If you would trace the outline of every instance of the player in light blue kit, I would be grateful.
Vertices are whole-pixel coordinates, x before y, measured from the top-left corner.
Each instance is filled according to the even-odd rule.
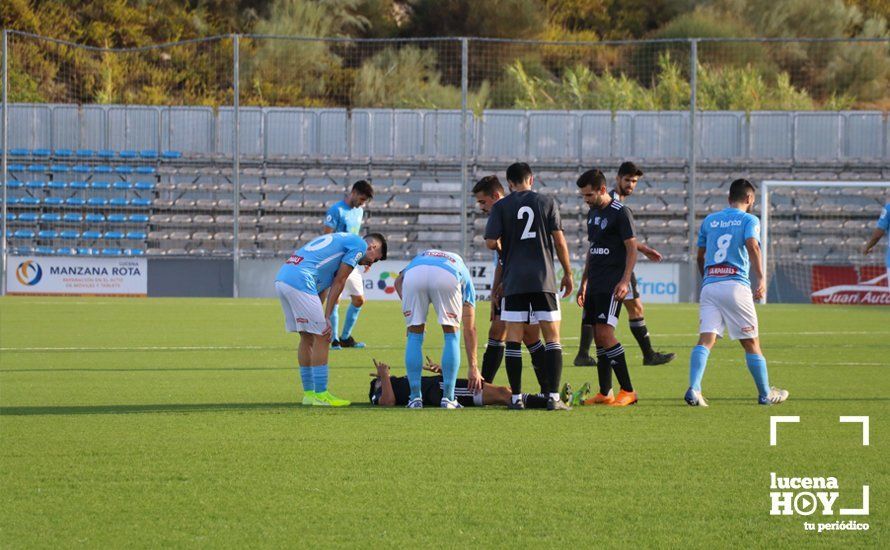
[[[890,203],[887,203],[882,210],[874,230],[869,240],[863,248],[863,254],[868,255],[886,233],[890,233]],[[890,239],[888,239],[888,246],[885,260],[887,269],[887,283],[890,287]]]
[[[357,266],[368,266],[379,260],[386,259],[387,249],[385,238],[380,233],[372,233],[363,238],[349,233],[333,233],[318,237],[294,252],[280,269],[275,280],[275,287],[283,309],[287,332],[300,332],[298,358],[304,393],[303,404],[319,406],[348,406],[350,402],[333,396],[327,389],[328,377],[328,354],[332,328],[328,319],[346,284],[347,279]],[[327,307],[323,309],[319,294],[327,290]]]
[[[410,386],[410,399],[407,408],[422,408],[421,382],[423,363],[423,344],[426,319],[430,303],[434,306],[444,334],[444,345],[441,358],[441,367],[443,379],[443,396],[439,406],[449,409],[462,408],[455,398],[454,391],[461,359],[458,339],[462,320],[464,325],[464,343],[469,363],[468,372],[468,389],[473,392],[482,390],[482,378],[477,366],[475,314],[476,295],[470,273],[461,257],[453,253],[433,249],[420,252],[397,277],[394,285],[402,301],[402,309],[407,327],[407,344],[405,354],[407,375]]]
[[[324,222],[326,233],[344,232],[359,235],[364,214],[364,205],[373,198],[373,189],[370,183],[364,180],[359,180],[353,185],[350,193],[346,199],[339,201],[330,207],[326,214]],[[338,333],[339,325],[339,303],[333,310],[330,320],[333,332],[331,347],[336,350],[346,347],[363,348],[366,344],[355,341],[351,334],[364,302],[363,281],[363,269],[355,269],[347,281],[344,291],[346,295],[350,297],[351,303],[347,310],[342,331]]]
[[[701,393],[701,384],[710,351],[727,328],[731,339],[739,340],[746,353],[746,364],[755,381],[759,395],[758,402],[763,405],[777,404],[787,400],[788,391],[769,386],[766,361],[761,352],[758,335],[758,322],[753,300],[763,298],[767,290],[759,241],[760,226],[758,218],[749,213],[755,201],[755,188],[748,180],[738,179],[731,183],[729,194],[730,207],[705,217],[699,232],[697,264],[703,278],[700,301],[700,339],[690,355],[690,386],[684,398],[689,405],[707,407],[707,403]],[[754,286],[749,278],[749,270],[753,270]]]

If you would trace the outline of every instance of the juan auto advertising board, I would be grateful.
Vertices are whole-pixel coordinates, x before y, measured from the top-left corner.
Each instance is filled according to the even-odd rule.
[[[877,265],[865,266],[856,266],[848,265],[838,266],[814,265],[812,269],[811,299],[813,303],[854,305],[890,305],[890,286],[888,286],[888,271],[886,267]]]
[[[89,258],[73,256],[67,257],[9,256],[6,280],[7,293],[11,295],[68,295],[147,296],[147,261],[143,258]]]

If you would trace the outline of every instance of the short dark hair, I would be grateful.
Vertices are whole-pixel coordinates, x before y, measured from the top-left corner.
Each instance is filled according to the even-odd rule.
[[[606,186],[606,178],[602,171],[594,168],[583,173],[578,179],[576,183],[579,188],[583,188],[587,186],[591,186],[595,189],[599,189]]]
[[[626,161],[621,164],[618,169],[618,176],[620,177],[628,175],[638,176],[638,177],[643,175],[643,171],[634,163],[630,161]]]
[[[508,181],[514,184],[520,184],[526,181],[533,173],[529,165],[523,162],[517,162],[509,166],[506,171],[506,177]]]
[[[381,243],[381,247],[382,253],[381,260],[387,260],[387,243],[385,237],[380,233],[370,233],[365,236],[370,237],[376,239]]]
[[[490,175],[482,178],[476,183],[472,190],[472,194],[483,193],[488,196],[494,196],[495,193],[505,194],[503,186],[496,175]]]
[[[374,195],[372,185],[368,181],[364,180],[359,180],[354,183],[351,190],[366,196],[370,199],[372,199]]]
[[[729,201],[734,202],[740,202],[744,200],[749,192],[755,195],[756,190],[753,184],[746,179],[737,179],[731,183],[729,191]]]

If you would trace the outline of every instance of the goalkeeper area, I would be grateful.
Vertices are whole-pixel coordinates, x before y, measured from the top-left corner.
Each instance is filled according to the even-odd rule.
[[[772,303],[758,306],[762,343],[772,383],[792,392],[789,401],[777,407],[760,407],[738,343],[721,340],[712,352],[703,387],[711,408],[689,408],[682,399],[688,384],[688,356],[697,338],[698,314],[696,304],[647,305],[647,325],[661,348],[677,352],[678,360],[666,366],[646,367],[623,319],[618,329],[641,402],[632,408],[580,407],[559,415],[494,407],[453,411],[372,408],[367,398],[373,358],[390,363],[394,377],[404,375],[404,331],[398,302],[367,302],[365,313],[367,348],[331,352],[331,389],[354,404],[344,409],[301,406],[295,336],[283,332],[279,302],[268,299],[199,299],[25,298],[0,298],[0,506],[0,534],[20,547],[272,546],[460,546],[497,547],[543,543],[576,546],[798,547],[808,542],[839,547],[886,547],[890,400],[890,325],[885,308]],[[771,473],[781,476],[834,476],[841,486],[836,508],[860,508],[862,484],[872,488],[870,516],[770,516]],[[567,357],[575,351],[581,310],[565,301],[562,335]],[[870,531],[807,532],[801,524],[852,519],[871,524]],[[576,387],[596,380],[596,370],[567,365],[562,378]],[[781,426],[777,446],[770,446],[770,415],[799,415],[800,423]],[[839,416],[870,416],[871,444],[863,447],[859,425],[839,423]],[[436,359],[443,339],[432,321],[425,350]],[[488,302],[479,304],[481,346],[488,326]],[[535,382],[526,355],[525,383]],[[507,385],[503,368],[494,382]]]

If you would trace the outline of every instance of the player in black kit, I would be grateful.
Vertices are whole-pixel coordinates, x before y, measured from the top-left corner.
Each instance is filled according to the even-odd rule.
[[[485,232],[486,243],[489,249],[499,251],[503,266],[503,276],[500,288],[495,290],[495,297],[501,296],[501,318],[507,325],[505,365],[512,392],[511,409],[522,409],[521,388],[522,359],[520,346],[526,324],[537,321],[545,341],[545,360],[542,368],[549,383],[547,390],[549,394],[548,410],[566,410],[571,408],[560,400],[559,389],[562,367],[562,350],[559,337],[560,313],[553,259],[554,251],[558,256],[564,272],[561,282],[564,297],[571,293],[573,286],[572,272],[558,209],[552,198],[532,192],[533,174],[527,163],[514,163],[505,172],[512,193],[492,205]]]
[[[632,386],[623,348],[614,335],[622,302],[628,294],[637,252],[636,243],[632,221],[623,205],[609,195],[606,186],[606,179],[602,172],[594,169],[583,173],[577,181],[579,192],[590,208],[587,221],[589,247],[585,272],[586,277],[579,292],[578,303],[584,307],[582,325],[594,325],[594,338],[597,348],[597,363],[600,391],[593,399],[594,403],[621,406],[637,403],[637,395]],[[612,394],[612,374],[613,370],[622,388],[617,397]]]

